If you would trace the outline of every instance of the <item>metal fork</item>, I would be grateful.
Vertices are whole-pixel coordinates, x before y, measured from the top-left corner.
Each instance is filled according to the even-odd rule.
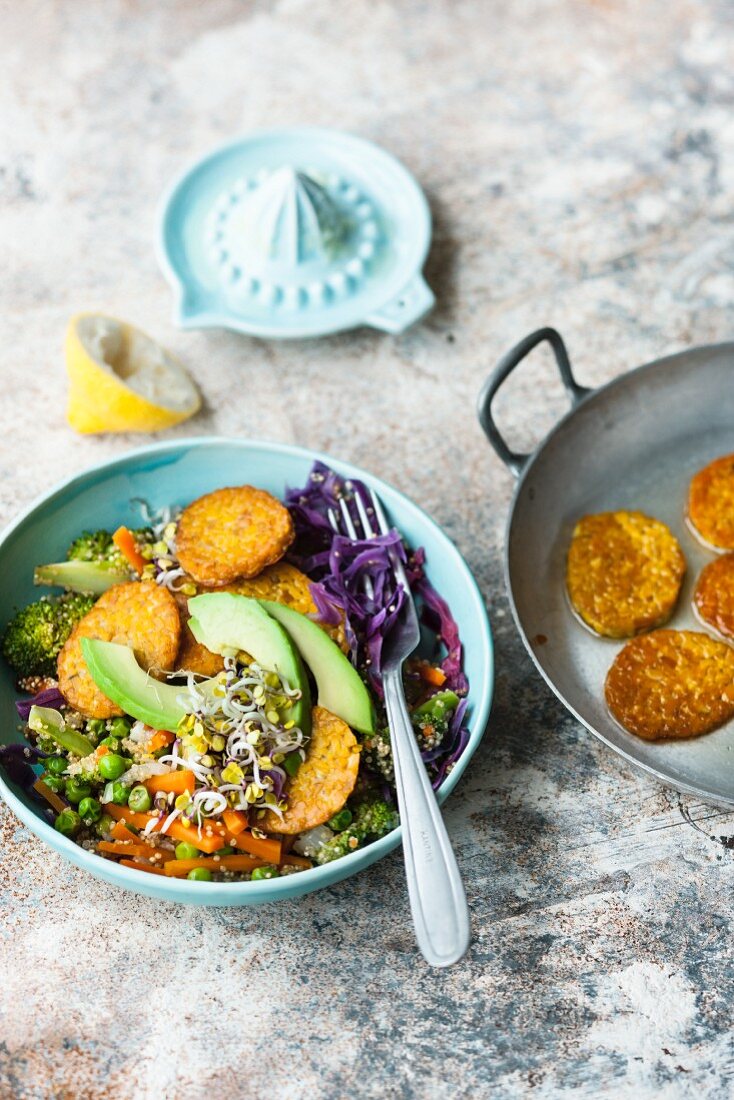
[[[399,618],[384,643],[382,679],[391,740],[396,785],[401,822],[407,883],[417,943],[427,962],[434,967],[450,966],[467,952],[470,940],[470,923],[467,902],[458,867],[426,769],[422,760],[405,700],[402,678],[402,664],[417,648],[420,638],[418,618],[403,564],[395,553],[390,553],[391,562],[396,581],[404,590],[406,595]],[[391,530],[379,500],[370,490],[372,509],[367,509],[358,491],[353,498],[362,530],[360,535],[346,501],[340,500],[341,523],[336,510],[330,510],[329,516],[332,529],[351,538],[374,538]],[[365,577],[364,588],[369,599],[374,595],[371,579]]]

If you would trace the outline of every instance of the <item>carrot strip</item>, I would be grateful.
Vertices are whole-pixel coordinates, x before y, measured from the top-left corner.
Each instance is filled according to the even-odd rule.
[[[217,860],[213,859],[211,863],[217,863],[219,867],[225,870],[238,871],[246,871],[261,866],[267,865],[266,861],[244,854],[230,854],[232,855],[222,856]]]
[[[301,857],[287,852],[282,858],[281,865],[295,866],[305,869],[311,869],[313,865],[312,861],[304,857]]]
[[[146,747],[148,752],[153,753],[173,742],[175,738],[174,734],[168,731],[162,730],[155,730]]]
[[[209,861],[194,860],[180,861],[175,860],[167,862],[163,866],[163,872],[167,877],[180,878],[186,878],[190,870],[195,867],[206,866]],[[183,863],[189,865],[184,868]]]
[[[201,832],[201,837],[196,825],[184,825],[177,820],[166,828],[165,836],[171,837],[175,840],[184,840],[209,854],[223,847],[221,833],[215,831],[211,835],[204,831],[209,828],[209,822]],[[105,804],[105,811],[117,821],[127,823],[141,829],[150,824],[152,819],[156,824],[153,833],[160,832],[161,827],[165,821],[165,816],[158,822],[153,814],[143,814],[137,813],[128,806],[119,806],[112,801]]]
[[[156,851],[153,846],[142,843],[134,843],[129,841],[113,842],[101,841],[96,845],[99,851],[114,855],[125,856],[132,856],[150,860]]]
[[[128,806],[122,806],[111,802],[104,805],[104,812],[116,820],[133,825],[137,828],[145,828],[151,819],[151,815],[130,810]]]
[[[165,874],[171,877],[186,877],[190,871],[199,868],[205,868],[216,872],[223,870],[248,872],[257,867],[265,865],[265,861],[244,855],[228,855],[217,859],[203,858],[184,860],[175,860],[166,862],[163,866]]]
[[[446,676],[442,669],[432,666],[427,663],[422,663],[418,669],[421,679],[428,683],[440,687],[446,682]]]
[[[218,851],[223,845],[221,834],[208,835],[203,829],[200,836],[197,827],[184,825],[176,819],[169,828],[166,834],[174,839],[191,843],[199,849],[209,854]]]
[[[120,821],[115,823],[114,827],[110,830],[110,834],[115,840],[124,841],[137,842],[138,839],[137,834],[133,833],[123,822]]]
[[[222,812],[222,818],[228,833],[237,836],[247,827],[248,821],[247,815],[241,811],[233,810],[228,809]]]
[[[164,834],[174,839],[191,843],[201,850],[210,854],[224,846],[222,827],[216,828],[216,823],[208,823],[201,829],[201,836],[197,827],[193,825],[186,826],[179,820],[175,820],[168,828]],[[105,806],[105,811],[118,821],[126,822],[142,830],[150,823],[151,819],[156,820],[154,815],[132,811],[127,807],[108,802]],[[157,822],[153,831],[158,832],[166,819],[164,818]]]
[[[177,818],[171,825],[167,831],[168,835],[177,837],[177,839],[191,840],[197,847],[202,848],[202,844],[198,841],[199,827],[195,824],[187,825]],[[215,851],[224,846],[226,842],[224,838],[226,831],[222,823],[211,819],[207,819],[201,830],[202,836],[217,842],[212,850]],[[125,807],[120,807],[125,811],[124,818],[137,827],[144,828],[152,815],[139,813],[136,815]],[[136,817],[142,819],[142,825],[138,825]],[[184,835],[178,836],[178,832]]]
[[[245,831],[237,835],[229,834],[226,838],[226,843],[260,858],[270,863],[280,864],[282,860],[282,842],[273,838],[260,839],[256,837],[249,831]]]
[[[167,877],[180,878],[187,878],[190,868],[185,869],[179,865],[184,862],[184,861],[172,861],[163,865],[163,872]],[[197,862],[195,866],[200,866],[201,864]],[[187,863],[192,861],[185,861]]]
[[[128,528],[123,525],[118,528],[114,533],[112,537],[114,543],[121,552],[131,566],[137,573],[141,574],[147,562],[140,553],[137,547],[133,534]]]
[[[34,782],[33,786],[34,790],[46,800],[57,813],[64,811],[67,807],[64,801],[54,792],[39,778]]]
[[[159,775],[155,775],[146,780],[144,785],[151,794],[162,792],[166,793],[173,792],[177,794],[186,793],[193,794],[195,787],[195,778],[194,773],[186,769],[181,769],[176,771],[169,772]]]
[[[155,867],[150,864],[146,864],[127,859],[121,859],[119,864],[124,866],[148,873],[158,875],[165,875],[163,869],[159,867]]]

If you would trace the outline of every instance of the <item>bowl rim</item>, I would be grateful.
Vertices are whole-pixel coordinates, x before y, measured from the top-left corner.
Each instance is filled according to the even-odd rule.
[[[14,532],[39,509],[48,505],[61,495],[78,488],[92,475],[112,472],[140,459],[167,452],[226,446],[249,452],[264,451],[292,456],[311,463],[321,461],[347,476],[364,480],[380,494],[385,490],[399,502],[399,507],[411,511],[433,528],[445,545],[445,549],[463,578],[474,606],[475,619],[485,651],[485,674],[481,684],[470,684],[471,715],[469,722],[470,736],[466,748],[438,791],[438,800],[442,804],[456,786],[484,736],[492,707],[495,675],[494,646],[488,611],[476,581],[462,554],[437,522],[422,508],[396,487],[358,466],[323,452],[292,444],[215,435],[204,435],[163,441],[138,447],[86,467],[53,485],[50,489],[34,498],[0,533],[0,551]],[[400,825],[387,835],[333,862],[291,875],[257,882],[227,883],[197,882],[196,890],[202,904],[247,904],[284,899],[293,896],[294,882],[309,882],[308,892],[312,892],[354,874],[386,855],[402,842],[402,829]],[[162,878],[106,861],[59,832],[13,793],[0,770],[0,794],[4,802],[33,833],[72,863],[117,886],[141,892],[143,878],[151,879],[149,892],[174,902],[192,903],[191,886],[184,880]]]

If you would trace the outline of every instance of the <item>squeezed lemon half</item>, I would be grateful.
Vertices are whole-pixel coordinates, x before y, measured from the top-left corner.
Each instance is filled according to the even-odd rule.
[[[186,371],[167,351],[145,334],[127,323],[108,316],[80,313],[71,319],[66,335],[66,364],[69,383],[67,418],[72,428],[81,433],[121,432],[128,431],[155,432],[180,423],[198,411],[201,404],[199,393]]]

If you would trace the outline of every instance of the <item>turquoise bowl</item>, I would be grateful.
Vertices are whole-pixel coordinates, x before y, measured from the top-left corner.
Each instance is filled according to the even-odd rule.
[[[483,736],[490,710],[494,683],[492,638],[485,605],[469,569],[456,547],[426,513],[395,489],[357,467],[305,449],[282,445],[211,437],[161,443],[133,451],[120,458],[96,466],[60,484],[28,507],[0,536],[0,574],[4,579],[0,599],[0,623],[6,623],[15,609],[39,597],[32,580],[33,564],[61,559],[69,542],[82,530],[139,523],[134,498],[144,498],[153,508],[185,503],[206,492],[225,485],[253,483],[281,497],[287,487],[304,485],[313,461],[319,458],[344,476],[361,478],[378,492],[392,520],[412,545],[426,547],[428,577],[453,609],[465,647],[465,669],[471,685],[467,717],[471,740],[440,790],[441,801],[455,788]],[[371,845],[330,864],[280,879],[228,884],[172,880],[119,866],[79,847],[41,818],[33,802],[0,771],[0,795],[26,826],[62,856],[107,883],[159,899],[201,905],[237,905],[258,904],[296,897],[332,884],[366,868],[401,843],[400,827]],[[0,707],[6,716],[2,737],[6,744],[18,739],[13,677],[3,663],[0,679]]]

